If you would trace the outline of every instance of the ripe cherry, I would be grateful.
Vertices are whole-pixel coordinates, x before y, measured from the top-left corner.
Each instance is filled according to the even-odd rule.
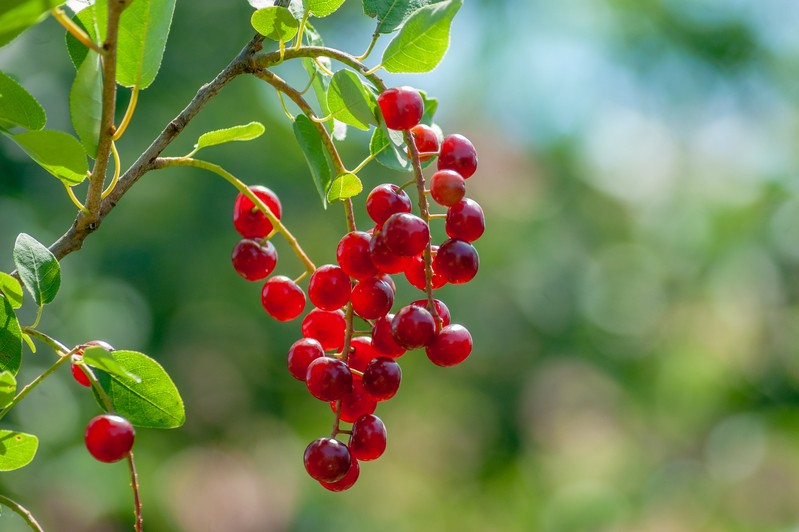
[[[367,197],[366,202],[367,213],[377,226],[381,226],[391,215],[400,212],[411,212],[412,207],[411,200],[407,193],[398,186],[393,184],[381,184],[374,188]]]
[[[442,329],[425,348],[426,353],[428,357],[434,364],[444,367],[453,366],[460,363],[468,357],[472,349],[472,337],[466,328],[458,324],[451,324]]]
[[[262,305],[268,314],[279,321],[289,321],[299,316],[302,312],[306,303],[306,298],[304,293],[300,287],[290,279],[284,276],[276,276],[267,280],[263,287],[261,297]]]
[[[395,130],[406,130],[410,129],[419,123],[422,117],[424,110],[424,102],[418,91],[411,87],[404,86],[387,89],[378,96],[377,101],[382,113],[387,128]]]
[[[373,414],[377,406],[377,401],[364,391],[360,378],[353,378],[353,390],[340,399],[341,411],[340,419],[348,423],[352,423],[363,415]],[[332,412],[336,412],[337,405],[337,401],[331,401]]]
[[[351,350],[348,357],[347,363],[349,367],[358,371],[364,372],[369,363],[378,356],[372,344],[372,339],[369,337],[359,336],[352,338],[350,346]]]
[[[419,254],[411,259],[408,265],[404,271],[406,278],[410,284],[420,290],[425,290],[426,286],[426,271],[423,254]],[[440,288],[446,284],[446,279],[433,269],[432,286],[433,290]],[[438,250],[438,246],[431,246],[432,257],[434,258]]]
[[[268,219],[265,214],[256,208],[254,203],[244,195],[240,193],[234,203],[233,219],[234,227],[243,238],[262,238],[268,235],[273,229],[272,223]],[[278,220],[282,215],[282,208],[279,200],[273,191],[264,186],[256,185],[249,188],[257,197],[261,199],[272,212]]]
[[[390,310],[394,300],[394,293],[388,283],[376,277],[373,277],[359,282],[352,290],[351,299],[353,311],[360,317],[364,319],[375,319],[387,314]]]
[[[396,274],[404,271],[410,262],[410,258],[397,254],[388,247],[383,231],[380,231],[373,235],[370,244],[370,257],[374,265],[382,272],[388,274]]]
[[[386,446],[387,435],[385,426],[380,418],[372,414],[362,416],[353,424],[352,431],[349,442],[349,449],[352,457],[356,459],[365,461],[377,459],[384,453]]]
[[[397,358],[403,355],[407,350],[399,345],[393,337],[391,333],[391,323],[395,314],[388,314],[385,316],[377,319],[372,330],[372,346],[377,354],[393,358]]]
[[[71,372],[74,378],[77,382],[83,386],[87,387],[91,387],[91,383],[89,378],[82,369],[79,364],[71,364]]]
[[[378,357],[370,362],[363,373],[362,382],[364,391],[377,401],[384,401],[393,397],[396,393],[400,385],[401,377],[401,369],[398,363],[392,359],[387,357]]]
[[[452,170],[441,170],[433,174],[430,180],[430,194],[434,201],[440,205],[449,207],[459,202],[464,196],[466,191],[465,180],[461,175]]]
[[[476,171],[478,162],[476,150],[471,142],[465,137],[459,134],[454,134],[446,136],[441,145],[437,166],[439,170],[453,170],[459,173],[464,179],[468,179]]]
[[[433,266],[435,270],[446,278],[448,282],[455,284],[459,284],[467,282],[475,276],[479,267],[479,257],[475,248],[467,242],[457,239],[449,239],[441,245],[433,262]]]
[[[95,417],[88,423],[84,437],[86,447],[92,456],[99,461],[109,463],[119,461],[127,455],[133,446],[135,434],[135,430],[128,420],[118,415],[112,414],[103,414]]]
[[[343,346],[345,334],[346,322],[344,313],[340,310],[332,311],[326,311],[319,309],[312,309],[303,320],[301,328],[303,337],[308,338],[312,338],[320,342],[323,349],[328,350],[340,350]]]
[[[344,491],[352,487],[357,481],[359,477],[360,469],[357,459],[351,458],[351,465],[344,477],[333,483],[320,481],[320,485],[326,489],[333,492],[339,492]]]
[[[352,461],[350,453],[346,445],[334,438],[319,438],[309,444],[304,453],[304,463],[306,470],[311,477],[321,482],[333,483],[344,478],[351,466]]]
[[[447,235],[452,238],[456,238],[468,242],[472,242],[480,238],[485,230],[485,220],[483,211],[479,204],[475,201],[469,198],[465,198],[460,201],[448,209],[445,227]]]
[[[343,236],[338,245],[336,254],[338,263],[343,271],[351,277],[357,280],[362,280],[375,275],[378,273],[378,269],[372,262],[369,249],[369,246],[372,236],[362,231],[353,231]]]
[[[311,394],[318,399],[324,401],[336,401],[352,391],[352,375],[348,367],[341,360],[327,357],[321,357],[314,360],[309,364],[306,375],[306,384]]]
[[[233,266],[237,273],[246,280],[255,281],[263,279],[269,276],[274,270],[278,259],[276,250],[271,242],[268,241],[262,245],[257,241],[250,239],[243,239],[234,246],[231,259]]]
[[[442,301],[438,299],[433,299],[438,316],[441,318],[442,323],[442,327],[449,325],[451,319],[451,315],[449,309]],[[411,305],[421,306],[429,311],[428,302],[427,298],[414,301]]]
[[[429,227],[423,219],[410,213],[395,213],[388,218],[385,222],[382,229],[382,234],[388,248],[396,254],[405,257],[412,257],[417,255],[423,251],[430,240],[430,232]]]
[[[317,268],[311,276],[308,288],[308,296],[312,303],[317,307],[324,310],[331,311],[339,309],[345,305],[349,299],[351,288],[350,278],[340,267],[328,264]]]
[[[437,133],[432,127],[425,124],[419,124],[410,129],[414,143],[419,154],[419,158],[421,162],[427,161],[438,153],[440,141]]]
[[[303,338],[293,343],[288,352],[287,359],[287,365],[290,373],[296,380],[305,381],[308,367],[313,360],[324,356],[324,351],[320,342],[312,338]]]
[[[435,321],[431,314],[426,308],[414,305],[408,305],[399,310],[392,320],[391,327],[392,336],[399,345],[406,349],[411,349],[420,348],[430,341],[435,333],[436,329]]]

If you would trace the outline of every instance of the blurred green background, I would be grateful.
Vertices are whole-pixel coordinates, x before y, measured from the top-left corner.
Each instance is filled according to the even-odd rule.
[[[172,431],[139,430],[136,446],[147,530],[205,531],[338,530],[425,531],[790,531],[799,529],[799,152],[799,4],[790,0],[537,0],[500,2],[468,0],[453,24],[452,49],[431,75],[385,76],[389,84],[412,84],[441,100],[437,120],[446,133],[461,132],[477,145],[481,165],[467,192],[485,208],[488,230],[479,243],[481,271],[473,283],[439,290],[456,320],[472,330],[476,348],[466,363],[451,369],[434,368],[420,351],[402,357],[404,379],[397,397],[377,409],[388,428],[389,447],[382,459],[364,464],[358,485],[344,494],[330,494],[305,475],[300,457],[308,442],[329,432],[332,414],[285,371],[285,352],[300,335],[299,320],[284,325],[270,320],[260,307],[259,287],[236,276],[228,258],[237,238],[230,220],[235,191],[220,179],[197,170],[173,169],[145,175],[80,251],[63,260],[63,291],[46,312],[40,328],[70,345],[98,338],[154,356],[168,369],[185,398],[188,419],[184,428]],[[97,464],[83,448],[82,430],[98,408],[65,369],[30,395],[5,424],[40,436],[40,451],[30,467],[0,475],[0,491],[30,507],[48,530],[129,530],[133,519],[125,464]],[[284,219],[317,264],[332,262],[346,223],[339,205],[323,212],[300,151],[271,89],[253,79],[239,78],[205,109],[165,154],[186,154],[201,132],[259,119],[268,132],[256,141],[212,148],[204,155],[248,182],[268,185],[283,199]],[[127,165],[252,36],[246,2],[178,1],[160,77],[141,97],[133,123],[118,148]],[[69,226],[75,213],[61,186],[5,139],[0,142],[0,269],[10,271],[13,240],[24,231],[49,244]],[[18,78],[48,110],[49,128],[70,130],[67,97],[73,74],[59,27],[50,19],[0,51],[0,68]],[[329,44],[357,54],[367,46],[373,28],[355,0],[348,0],[341,12],[318,23]],[[341,149],[350,168],[364,156],[368,136],[352,131]],[[30,380],[53,361],[45,347],[25,360],[20,382]],[[404,177],[372,164],[361,174],[367,190],[384,181],[403,182]],[[279,272],[295,277],[302,269],[278,237]],[[17,517],[4,510],[0,530],[21,530]],[[398,278],[398,304],[418,295]],[[297,65],[277,69],[302,85]],[[357,223],[368,226],[360,200]]]

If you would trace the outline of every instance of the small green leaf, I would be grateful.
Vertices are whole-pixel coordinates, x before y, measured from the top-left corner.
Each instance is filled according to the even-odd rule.
[[[177,428],[185,422],[185,413],[183,401],[172,380],[160,364],[146,355],[133,351],[118,350],[113,352],[115,360],[124,370],[140,377],[140,382],[118,375],[108,373],[99,369],[95,372],[103,389],[109,397],[116,412],[127,419],[135,426],[154,428]],[[99,405],[104,408],[102,401],[95,395]]]
[[[382,59],[382,65],[388,72],[397,73],[415,73],[428,72],[437,66],[448,49],[451,21],[462,5],[462,0],[447,0],[447,1],[426,6],[416,11],[407,21],[400,31],[388,45],[385,50]]]
[[[137,383],[141,383],[141,378],[127,370],[118,363],[113,352],[108,351],[98,346],[91,346],[84,349],[83,358],[84,363],[90,366],[104,371],[107,373],[132,380]]]
[[[154,81],[160,68],[172,20],[176,0],[135,0],[122,13],[119,23],[118,50],[116,79],[121,86],[145,89]],[[105,26],[107,17],[98,16],[98,22]],[[101,34],[106,34],[103,26]]]
[[[265,132],[265,127],[259,122],[254,121],[245,125],[241,125],[205,133],[199,137],[197,144],[195,146],[195,152],[203,148],[233,141],[248,141],[259,137]]]
[[[383,165],[390,169],[408,172],[413,170],[411,162],[408,157],[408,149],[401,131],[389,130],[381,123],[381,126],[375,129],[370,142],[370,154],[375,155],[376,160]]]
[[[46,170],[69,186],[80,184],[86,177],[88,170],[88,165],[85,152],[79,141],[74,137],[61,131],[45,130],[29,131],[10,136],[32,159]]]
[[[254,29],[267,38],[280,42],[287,42],[296,35],[299,27],[299,23],[287,8],[276,6],[259,9],[254,12],[251,18],[251,23]]]
[[[322,116],[326,116],[330,114],[327,104],[327,88],[329,85],[329,80],[327,75],[312,58],[302,58],[302,62],[305,69],[309,76],[313,77],[312,83],[312,87],[316,96],[321,110]],[[304,38],[308,46],[324,46],[324,41],[318,32],[310,23],[306,22],[306,27],[304,33]],[[330,67],[329,58],[321,57],[317,59]]]
[[[339,176],[334,180],[327,195],[328,202],[332,202],[356,196],[364,189],[359,178],[353,174],[348,173]]]
[[[15,313],[8,300],[4,297],[0,297],[0,371],[8,371],[16,375],[20,367],[22,351],[22,333]]]
[[[15,309],[20,307],[23,302],[23,293],[21,285],[17,279],[6,273],[0,271],[0,292],[9,300],[11,307]]]
[[[19,126],[32,130],[38,130],[43,128],[46,122],[46,116],[43,109],[36,99],[14,80],[0,71],[0,128],[9,129]]]
[[[344,0],[305,0],[304,2],[306,9],[310,11],[315,17],[325,17],[335,12],[344,2]]]
[[[23,283],[34,298],[37,305],[43,305],[51,302],[55,297],[59,289],[61,280],[59,263],[53,254],[47,248],[32,237],[22,232],[17,238],[13,252],[13,257],[21,279]]]
[[[22,337],[23,341],[27,344],[31,352],[35,354],[37,350],[36,346],[31,337],[29,334],[23,332]]]
[[[432,126],[433,122],[433,118],[436,111],[438,107],[438,99],[434,98],[428,96],[425,91],[419,91],[419,93],[422,97],[424,105],[424,113],[422,117],[420,122],[424,124]]]
[[[29,434],[7,430],[0,430],[0,471],[9,471],[18,469],[23,467],[32,461],[36,453],[38,446],[38,437]]]
[[[99,141],[102,107],[102,81],[100,59],[99,54],[91,54],[78,68],[70,93],[69,101],[72,124],[86,152],[91,158],[95,158]]]
[[[332,173],[321,135],[317,129],[316,125],[305,115],[298,115],[295,120],[293,126],[293,131],[307,161],[315,184],[324,206],[326,209],[327,203],[327,198],[326,194],[332,180]]]
[[[368,130],[370,125],[376,125],[375,110],[377,105],[374,95],[355,72],[345,69],[339,71],[334,74],[327,92],[327,105],[334,118],[363,130]]]
[[[403,25],[408,18],[416,11],[424,6],[443,1],[441,0],[363,0],[363,10],[366,15],[378,19],[378,24],[375,32],[384,34],[393,32]]]
[[[17,383],[14,374],[5,370],[0,372],[0,409],[7,407],[12,401],[16,394]]]
[[[34,25],[42,20],[50,9],[64,3],[64,0],[3,0],[0,4],[0,46],[4,46],[29,27]]]

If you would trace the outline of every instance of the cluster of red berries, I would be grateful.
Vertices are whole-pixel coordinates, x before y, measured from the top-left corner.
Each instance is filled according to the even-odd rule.
[[[370,231],[352,231],[344,235],[336,249],[337,264],[326,264],[315,269],[309,279],[307,294],[314,307],[302,320],[302,337],[289,348],[287,362],[291,376],[305,383],[312,396],[329,403],[341,422],[352,423],[351,431],[335,430],[331,437],[314,440],[305,450],[304,463],[308,474],[331,492],[349,489],[359,477],[360,462],[379,458],[386,448],[386,427],[374,413],[378,403],[394,397],[401,383],[401,369],[396,360],[408,350],[424,348],[429,359],[438,366],[453,366],[465,360],[472,350],[472,337],[465,327],[450,322],[450,311],[442,301],[428,297],[413,302],[391,313],[397,291],[391,275],[403,273],[411,285],[426,292],[429,276],[433,291],[448,283],[466,283],[476,275],[480,259],[472,243],[484,233],[485,221],[481,206],[465,196],[465,182],[477,169],[477,154],[471,142],[460,134],[449,135],[441,141],[433,128],[420,123],[425,106],[419,92],[407,86],[385,90],[377,100],[387,127],[398,130],[409,130],[422,160],[438,156],[438,168],[431,178],[428,193],[437,204],[447,208],[445,230],[449,238],[438,246],[432,245],[428,221],[412,213],[411,199],[399,185],[382,184],[373,189],[366,198],[366,210],[375,225]],[[234,226],[244,239],[235,246],[232,257],[234,269],[247,280],[260,280],[272,274],[278,257],[269,241],[273,224],[241,193],[234,204]],[[299,317],[306,305],[306,293],[290,278],[278,275],[265,281],[260,299],[268,314],[281,322]],[[272,191],[263,186],[250,187],[279,219],[282,205]],[[346,309],[368,325],[369,332],[349,333]],[[335,435],[349,433],[347,445],[338,440]]]

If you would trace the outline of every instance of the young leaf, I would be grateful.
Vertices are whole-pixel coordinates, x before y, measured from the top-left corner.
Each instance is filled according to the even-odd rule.
[[[341,200],[355,196],[362,192],[363,188],[362,184],[359,178],[353,174],[347,173],[337,177],[333,182],[327,195],[327,199],[331,203],[338,200]]]
[[[448,0],[421,8],[410,17],[400,31],[388,45],[385,50],[382,59],[382,64],[386,71],[394,73],[416,73],[427,72],[436,67],[443,57],[449,46],[449,38],[451,23],[453,18],[462,5],[463,0]]]
[[[102,80],[99,54],[93,53],[84,60],[78,69],[70,93],[69,101],[72,124],[85,150],[91,158],[95,158],[99,141],[102,106]]]
[[[380,127],[376,128],[372,136],[370,143],[370,153],[376,156],[376,160],[383,165],[391,169],[408,172],[412,171],[412,165],[408,157],[408,149],[401,131],[388,130],[382,123]]]
[[[16,375],[20,367],[22,351],[22,345],[21,330],[16,316],[8,300],[4,297],[0,297],[0,371],[8,371]]]
[[[0,46],[4,46],[29,27],[34,25],[43,19],[49,9],[57,6],[63,3],[63,0],[3,0],[0,4]]]
[[[251,18],[251,23],[254,29],[267,38],[280,42],[288,42],[297,32],[299,27],[299,23],[287,8],[283,7],[274,6],[260,9],[254,12]]]
[[[38,130],[43,128],[46,122],[46,116],[43,109],[33,96],[14,80],[0,71],[0,129],[9,129],[19,126],[32,130]]]
[[[64,132],[49,130],[22,132],[11,137],[32,159],[46,170],[69,186],[80,184],[86,177],[88,166],[84,149],[76,138]]]
[[[378,21],[376,32],[384,34],[393,32],[404,24],[407,19],[416,11],[424,6],[440,2],[443,0],[363,0],[363,8],[366,15],[372,17],[377,17]]]
[[[32,237],[22,232],[17,238],[13,252],[13,257],[21,279],[23,283],[34,298],[37,305],[43,305],[51,302],[55,297],[59,289],[61,280],[60,273],[60,266],[56,258],[47,248]]]
[[[368,130],[371,124],[376,126],[377,122],[375,116],[376,100],[373,94],[363,83],[355,72],[344,69],[335,73],[331,81],[327,94],[327,105],[331,114],[337,119],[341,121],[363,130]]]
[[[0,371],[0,409],[2,409],[9,405],[13,399],[16,393],[17,383],[14,376],[11,372],[3,370],[5,371]]]
[[[245,125],[241,125],[205,133],[199,137],[197,144],[195,146],[195,152],[203,148],[233,141],[248,141],[259,137],[265,132],[265,127],[261,123],[253,121]]]
[[[132,380],[137,383],[141,383],[141,378],[127,370],[118,363],[113,352],[108,351],[98,346],[90,346],[85,349],[83,355],[83,361],[88,365],[106,372],[107,373]]]
[[[335,12],[344,2],[344,0],[305,0],[304,3],[307,9],[316,17],[325,17]]]
[[[117,68],[116,79],[120,85],[128,87],[138,86],[141,90],[147,88],[155,79],[160,67],[171,23],[176,0],[135,0],[122,13],[119,23]],[[98,24],[106,25],[105,18],[98,10],[97,16]],[[105,35],[105,30],[101,28],[101,34]]]
[[[304,115],[298,115],[295,120],[293,126],[293,131],[307,161],[315,184],[324,206],[326,209],[327,203],[327,198],[326,194],[332,180],[331,175],[332,173],[321,136],[315,125],[309,118]]]
[[[9,300],[11,307],[15,309],[20,307],[23,302],[23,293],[21,285],[17,279],[6,273],[0,271],[0,292]]]
[[[185,422],[185,412],[182,398],[170,377],[159,363],[140,352],[118,350],[113,352],[115,360],[124,370],[140,377],[140,382],[118,375],[108,373],[99,369],[95,372],[103,389],[109,397],[116,412],[130,421],[134,426],[154,428],[177,428]],[[95,392],[95,398],[100,406],[105,407]]]
[[[38,437],[29,434],[8,430],[0,430],[0,471],[9,471],[21,468],[25,466],[32,461],[36,453],[38,446]]]

